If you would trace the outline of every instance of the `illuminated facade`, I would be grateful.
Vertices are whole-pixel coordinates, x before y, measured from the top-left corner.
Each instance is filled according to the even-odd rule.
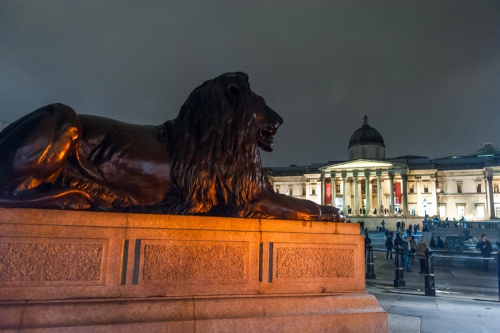
[[[368,125],[368,120],[365,115],[362,127],[355,131],[350,140],[348,150],[349,160],[310,165],[302,167],[296,166],[272,168],[268,169],[268,176],[276,192],[314,201],[319,204],[332,205],[340,209],[348,216],[421,216],[425,214],[451,220],[464,217],[468,220],[480,220],[500,217],[500,151],[488,143],[474,154],[433,159],[417,156],[406,156],[395,158],[385,158],[385,145],[382,137],[378,131]]]

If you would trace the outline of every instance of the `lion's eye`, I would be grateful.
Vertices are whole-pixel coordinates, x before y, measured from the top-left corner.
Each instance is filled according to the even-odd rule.
[[[264,108],[265,108],[266,104],[266,103],[262,101],[261,100],[258,104],[259,107]]]

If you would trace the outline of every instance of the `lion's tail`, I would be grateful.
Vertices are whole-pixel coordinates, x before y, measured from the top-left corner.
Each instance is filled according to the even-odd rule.
[[[86,210],[91,208],[93,199],[87,192],[79,189],[63,189],[65,190],[60,190],[44,192],[35,192],[35,191],[24,193],[18,196],[10,194],[6,194],[0,195],[0,207],[9,208],[25,208],[68,209],[75,209]]]

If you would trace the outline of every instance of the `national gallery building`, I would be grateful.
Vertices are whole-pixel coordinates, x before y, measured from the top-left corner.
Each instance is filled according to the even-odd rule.
[[[347,161],[323,163],[306,166],[277,167],[266,169],[268,177],[276,192],[313,201],[319,204],[332,205],[343,211],[348,216],[423,216],[436,216],[441,219],[458,220],[463,217],[467,220],[479,220],[500,218],[500,150],[489,144],[467,156],[456,156],[433,159],[417,156],[404,156],[396,158],[385,158],[385,146],[383,138],[379,132],[368,124],[368,120],[365,115],[362,127],[354,131],[349,141]]]

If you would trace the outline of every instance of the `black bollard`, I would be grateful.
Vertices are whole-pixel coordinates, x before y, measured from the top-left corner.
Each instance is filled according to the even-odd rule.
[[[377,277],[376,276],[374,272],[373,253],[373,249],[372,251],[373,246],[370,244],[368,244],[365,249],[366,251],[366,257],[365,255],[366,261],[366,279],[374,279]]]
[[[395,272],[394,287],[405,287],[406,284],[404,279],[403,258],[403,254],[402,247],[398,244],[395,248]]]
[[[425,251],[425,295],[428,296],[435,296],[435,279],[433,269],[433,264],[432,251],[428,246]]]

